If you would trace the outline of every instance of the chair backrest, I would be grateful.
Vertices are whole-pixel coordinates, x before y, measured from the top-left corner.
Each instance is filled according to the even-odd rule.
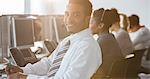
[[[139,77],[138,76],[139,70],[140,70],[142,57],[144,53],[146,50],[147,49],[143,49],[141,50],[136,50],[133,52],[134,56],[134,57],[126,59],[124,59],[114,62],[111,70],[109,75],[111,79],[112,78],[120,78],[125,79],[132,78],[130,79],[135,78]]]
[[[98,40],[99,44],[101,49],[102,49],[102,64],[97,71],[93,76],[92,79],[105,79],[111,76],[112,73],[116,73],[117,76],[121,76],[117,74],[120,74],[120,72],[116,70],[119,70],[118,68],[120,68],[121,71],[121,67],[122,67],[125,65],[119,66],[119,63],[117,66],[116,63],[116,61],[121,61],[122,58],[123,60],[123,54],[122,56],[121,50],[118,43],[113,34],[107,34],[103,36],[103,34]],[[115,67],[114,69],[115,66],[115,64],[117,67],[115,71]],[[124,63],[120,62],[121,63],[123,64]],[[115,72],[112,72],[113,71]]]
[[[148,51],[146,55],[146,60],[149,61],[150,59],[150,48],[149,46]]]
[[[120,60],[114,61],[111,69],[108,75],[110,78],[120,78],[124,79],[126,75],[127,63],[128,62],[124,59],[122,59]]]
[[[144,53],[146,50],[147,49],[144,49],[140,50],[136,50],[133,52],[134,56],[133,58],[129,59],[127,59],[127,63],[128,63],[127,67],[126,76],[128,78],[133,78],[134,76],[134,78],[138,77],[139,69],[140,71],[142,57]]]
[[[133,52],[134,56],[134,57],[131,58],[118,60],[113,62],[113,64],[112,64],[110,69],[109,67],[109,73],[103,78],[107,79],[114,78],[120,79],[118,78],[125,79],[129,79],[127,78],[132,79],[136,79],[138,76],[139,70],[141,66],[141,60],[143,55],[146,50],[147,49],[144,49],[140,50],[136,50]],[[96,76],[91,79],[99,79],[100,78],[99,75],[101,74],[96,74]]]

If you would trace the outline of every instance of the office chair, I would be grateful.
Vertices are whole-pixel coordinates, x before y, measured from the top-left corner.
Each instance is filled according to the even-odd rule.
[[[138,74],[140,70],[141,66],[141,62],[142,58],[143,55],[146,50],[147,49],[142,49],[140,50],[136,50],[133,52],[134,56],[135,57],[125,60],[127,61],[127,65],[126,78],[129,79],[127,78],[137,79],[138,78]]]

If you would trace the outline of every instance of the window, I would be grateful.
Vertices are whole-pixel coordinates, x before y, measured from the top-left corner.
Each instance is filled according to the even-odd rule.
[[[23,14],[24,12],[24,0],[0,0],[0,15],[11,14]]]

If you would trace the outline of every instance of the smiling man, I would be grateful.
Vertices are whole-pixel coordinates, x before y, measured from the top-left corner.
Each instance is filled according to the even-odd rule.
[[[66,10],[65,13],[64,20],[67,30],[67,31],[71,33],[71,35],[65,38],[58,46],[49,58],[44,58],[40,61],[34,64],[27,64],[24,68],[20,68],[15,66],[12,68],[7,67],[6,70],[9,75],[10,78],[23,79],[90,79],[91,77],[96,71],[101,64],[102,62],[101,51],[98,44],[94,39],[92,36],[91,31],[88,27],[91,14],[92,10],[92,6],[90,2],[87,0],[70,0]]]

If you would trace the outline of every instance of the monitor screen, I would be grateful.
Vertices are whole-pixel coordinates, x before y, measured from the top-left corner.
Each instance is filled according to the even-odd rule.
[[[33,45],[34,43],[34,33],[33,20],[32,19],[22,18],[20,19],[14,19],[14,26],[15,34],[16,46],[20,46]]]
[[[63,16],[59,15],[61,16],[56,16],[56,17],[54,21],[54,30],[55,28],[57,42],[59,42],[66,37],[70,35],[68,31],[67,33],[67,30],[63,21],[64,16]]]

